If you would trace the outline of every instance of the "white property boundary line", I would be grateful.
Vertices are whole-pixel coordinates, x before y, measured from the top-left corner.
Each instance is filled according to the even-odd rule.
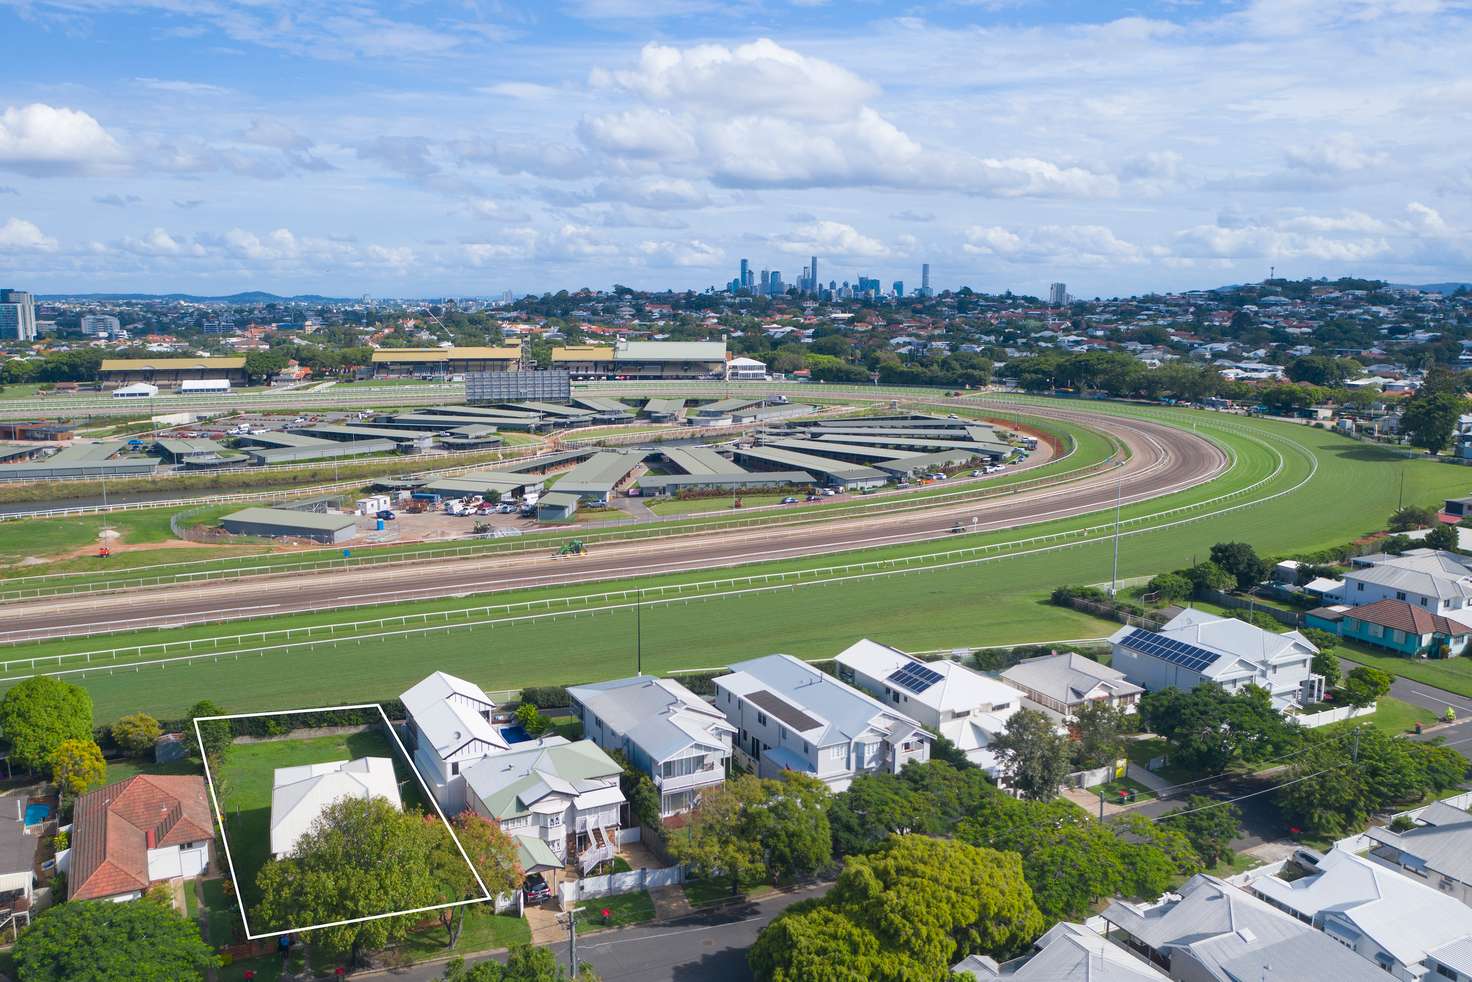
[[[285,716],[307,713],[372,709],[378,711],[384,724],[441,820],[460,854],[466,863],[482,892],[482,897],[430,906],[366,916],[258,934],[251,932],[226,832],[226,817],[219,803],[207,755],[202,756],[211,799],[220,822],[221,836],[232,881],[236,886],[235,894],[248,940],[260,940],[291,934],[342,926],[391,917],[426,913],[456,907],[495,901],[425,781],[380,704],[368,703],[316,708],[197,717],[193,722],[199,747],[204,746],[199,724],[204,721],[221,721],[268,716]]]

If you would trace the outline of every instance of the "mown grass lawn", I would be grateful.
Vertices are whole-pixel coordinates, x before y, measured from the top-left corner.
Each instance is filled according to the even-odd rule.
[[[465,923],[456,946],[452,949],[445,947],[448,936],[444,928],[437,925],[417,931],[403,944],[396,949],[397,953],[410,963],[457,954],[465,955],[506,948],[516,944],[530,943],[530,928],[526,920],[512,913],[496,914],[487,903],[465,908]]]
[[[203,769],[197,761],[187,757],[183,759],[161,764],[155,763],[150,756],[141,758],[124,758],[107,761],[106,784],[113,784],[141,774],[162,775],[178,775],[203,774]]]
[[[261,899],[256,883],[258,872],[270,858],[270,814],[274,773],[277,768],[374,756],[394,759],[404,808],[424,810],[428,807],[417,779],[386,733],[376,729],[365,732],[249,743],[234,743],[215,780],[231,856],[237,878],[236,889],[250,913]],[[251,924],[256,932],[288,927]]]
[[[593,898],[583,902],[584,912],[579,918],[579,930],[588,933],[646,922],[655,917],[655,906],[647,890],[633,893]],[[603,918],[603,910],[609,911],[608,919]]]
[[[213,946],[222,947],[234,943],[238,931],[243,929],[237,902],[233,894],[227,892],[224,878],[213,878],[200,881],[199,888],[203,898],[206,915],[205,939]]]

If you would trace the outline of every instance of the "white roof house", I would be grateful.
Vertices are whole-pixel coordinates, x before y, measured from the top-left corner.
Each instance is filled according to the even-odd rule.
[[[1169,977],[1121,947],[1112,944],[1095,931],[1081,924],[1060,922],[1040,937],[1029,954],[1000,964],[986,955],[972,955],[953,966],[951,971],[985,981],[1011,979],[1020,982],[1165,982]]]
[[[438,803],[447,814],[458,813],[466,804],[461,768],[488,754],[509,749],[510,743],[492,719],[496,707],[488,695],[474,683],[443,672],[434,672],[401,695],[406,712],[406,733],[416,766],[429,784]]]
[[[731,735],[736,731],[720,711],[675,680],[644,676],[570,687],[568,694],[576,704],[591,711],[600,723],[597,734],[590,732],[585,718],[585,735],[605,748],[641,752],[652,764],[691,752],[729,752]],[[623,739],[609,741],[610,732]]]
[[[1186,609],[1167,622],[1158,632],[1136,627],[1123,627],[1109,638],[1114,649],[1111,663],[1131,680],[1152,691],[1166,688],[1191,689],[1204,682],[1215,682],[1231,692],[1255,684],[1271,693],[1279,709],[1322,698],[1322,678],[1311,673],[1312,658],[1319,650],[1296,630],[1276,634],[1234,617],[1222,617],[1196,609]]]
[[[1397,599],[1413,603],[1462,623],[1472,624],[1472,572],[1467,558],[1449,552],[1421,548],[1409,550],[1400,555],[1378,554],[1359,557],[1353,561],[1354,569],[1345,574],[1342,587],[1334,593],[1333,598],[1356,606],[1374,603],[1384,599]]]
[[[998,763],[989,747],[991,740],[1005,730],[1008,719],[1021,707],[1024,691],[944,659],[927,663],[890,647],[863,638],[836,656],[838,678],[860,687],[890,706],[946,737],[980,767],[994,773]]]
[[[1424,960],[1431,951],[1472,936],[1472,909],[1420,882],[1336,846],[1318,864],[1316,871],[1290,882],[1268,874],[1249,881],[1248,888],[1260,898],[1309,922],[1388,972],[1402,979],[1415,979],[1424,974]]]
[[[396,809],[402,808],[393,761],[383,756],[353,759],[275,769],[274,773],[270,822],[270,846],[272,856],[278,859],[290,854],[325,809],[344,798],[362,799],[383,798]]]
[[[1076,653],[1064,652],[1024,660],[1002,672],[1002,679],[1024,691],[1031,702],[1065,717],[1071,717],[1085,702],[1106,701],[1124,708],[1132,707],[1144,691],[1142,687],[1127,679],[1122,672]]]

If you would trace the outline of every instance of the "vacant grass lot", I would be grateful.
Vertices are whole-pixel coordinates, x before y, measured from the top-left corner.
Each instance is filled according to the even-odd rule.
[[[372,756],[394,759],[404,808],[425,811],[428,807],[412,769],[385,733],[377,729],[358,733],[235,744],[215,780],[239,896],[243,899],[247,911],[253,911],[261,898],[256,884],[257,874],[270,858],[270,817],[274,771],[278,768]],[[252,921],[251,928],[257,933],[294,927],[298,925],[269,925]],[[393,906],[386,906],[384,913],[393,912]]]

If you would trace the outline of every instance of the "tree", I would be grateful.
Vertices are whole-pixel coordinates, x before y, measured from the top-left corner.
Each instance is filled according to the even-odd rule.
[[[1193,593],[1195,588],[1192,580],[1182,573],[1173,572],[1161,574],[1153,578],[1147,585],[1147,590],[1158,595],[1160,600],[1166,602],[1173,602],[1189,598]]]
[[[1245,590],[1261,582],[1267,574],[1267,566],[1250,544],[1238,542],[1217,543],[1211,547],[1210,557],[1211,561],[1234,577],[1238,589]]]
[[[103,903],[75,902],[54,906],[40,914],[20,937],[13,951],[18,977],[33,982],[111,982],[118,979],[184,980],[201,978],[206,970],[219,964],[219,960],[201,939],[198,926],[169,909],[149,902]]]
[[[86,690],[50,676],[35,676],[19,683],[7,691],[0,701],[0,729],[11,744],[11,761],[32,770],[49,767],[51,758],[58,746],[67,740],[92,740],[92,699]]]
[[[1319,652],[1312,657],[1311,672],[1323,676],[1326,689],[1338,687],[1341,677],[1341,669],[1340,660],[1334,649],[1321,647]]]
[[[1214,562],[1207,561],[1191,567],[1184,571],[1184,575],[1192,582],[1194,593],[1200,594],[1209,591],[1227,591],[1235,586],[1236,580],[1233,575]]]
[[[90,740],[69,739],[62,742],[53,753],[50,761],[54,782],[66,793],[79,796],[94,788],[102,785],[106,779],[106,764],[98,745]]]
[[[1423,541],[1424,546],[1431,549],[1453,552],[1459,552],[1459,536],[1456,528],[1439,522],[1428,533]]]
[[[1387,526],[1390,531],[1401,532],[1427,528],[1437,524],[1437,516],[1434,510],[1427,507],[1408,505],[1397,510],[1389,520]]]
[[[946,977],[950,963],[977,952],[1003,958],[1024,949],[1045,925],[1016,856],[955,841],[908,835],[891,837],[877,853],[850,857],[826,898],[793,906],[764,930],[748,954],[748,963],[758,981],[811,979],[874,980],[938,979]]]
[[[827,786],[814,777],[788,771],[775,782],[766,782],[767,799],[750,810],[749,834],[761,841],[767,874],[775,883],[813,874],[831,862],[833,848],[827,810],[832,796]]]
[[[1190,795],[1183,807],[1166,814],[1162,820],[1165,824],[1182,832],[1187,838],[1204,866],[1210,868],[1232,857],[1231,843],[1241,830],[1241,811],[1235,804],[1218,802],[1204,795]]]
[[[834,796],[828,811],[828,816],[835,855],[842,856],[872,851],[882,845],[892,833],[938,834],[948,830],[934,796],[899,775],[885,773],[859,774],[844,792]],[[925,765],[909,765],[906,771],[917,769]]]
[[[1270,695],[1258,686],[1250,686],[1231,694],[1215,683],[1205,683],[1187,691],[1168,687],[1147,694],[1140,700],[1139,715],[1145,728],[1167,739],[1171,761],[1185,768],[1220,771],[1236,760],[1253,761],[1267,759],[1295,746],[1302,736],[1301,731],[1273,707]]]
[[[328,806],[286,859],[269,862],[258,872],[257,885],[262,898],[252,918],[260,923],[279,926],[354,921],[308,933],[308,940],[359,965],[364,953],[404,939],[418,918],[413,915],[353,921],[391,911],[422,908],[442,902],[446,886],[437,881],[436,853],[443,843],[443,831],[414,813],[398,811],[383,798],[341,799]]]
[[[218,705],[208,700],[203,700],[193,705],[188,712],[186,734],[193,734],[197,728],[199,737],[194,748],[201,758],[214,763],[223,759],[232,745],[233,736],[229,721],[222,719],[205,720],[195,723],[203,717],[213,717],[225,715],[226,711]]]
[[[999,759],[1006,783],[1025,799],[1047,801],[1057,796],[1058,789],[1070,769],[1068,740],[1057,733],[1051,720],[1043,713],[1033,710],[1021,709],[1008,719],[1005,731],[992,741],[992,747]]]
[[[140,712],[121,717],[111,727],[112,737],[119,747],[130,754],[137,756],[145,755],[151,751],[161,734],[161,728],[157,720],[145,713]]]
[[[1419,745],[1389,735],[1366,725],[1328,734],[1312,732],[1308,746],[1283,777],[1284,785],[1279,794],[1279,807],[1292,824],[1308,834],[1318,836],[1338,836],[1363,828],[1374,812],[1417,799],[1431,788]]]
[[[265,351],[255,351],[247,353],[244,369],[251,381],[257,382],[265,381],[283,370],[290,359],[286,352],[274,349]]]
[[[599,978],[590,965],[581,964],[577,976],[568,976],[555,954],[549,949],[528,944],[511,945],[505,965],[493,960],[483,961],[470,968],[461,957],[447,963],[445,974],[441,977],[442,982],[599,982]]]
[[[1400,423],[1400,432],[1407,437],[1411,445],[1437,455],[1450,442],[1459,417],[1466,409],[1466,400],[1453,392],[1435,392],[1423,390],[1405,402]]]
[[[1440,793],[1461,786],[1468,773],[1468,760],[1455,750],[1438,742],[1412,744],[1412,752],[1418,759],[1425,777],[1428,790]]]
[[[1077,741],[1073,751],[1074,762],[1079,768],[1090,769],[1111,764],[1123,755],[1123,734],[1129,730],[1130,723],[1122,709],[1106,701],[1088,702],[1076,712],[1071,727]]]
[[[1350,671],[1344,682],[1343,691],[1352,705],[1359,707],[1370,705],[1388,692],[1393,682],[1393,677],[1384,671],[1367,666],[1360,666]]]
[[[525,731],[529,735],[535,737],[541,735],[551,726],[551,722],[540,711],[536,705],[528,702],[523,702],[518,707],[515,713],[515,720]]]
[[[741,775],[703,793],[699,803],[683,826],[673,831],[668,840],[669,851],[676,860],[687,864],[696,875],[712,879],[724,878],[730,883],[732,896],[739,894],[741,881],[754,879],[764,871],[762,845],[745,834],[748,828],[747,810],[750,806],[765,797],[761,781],[750,775]]]
[[[466,809],[450,822],[465,856],[461,853],[437,816],[425,815],[423,820],[430,825],[437,840],[432,858],[435,879],[442,886],[441,903],[453,903],[483,896],[480,887],[481,882],[492,897],[511,893],[521,885],[524,873],[517,861],[516,846],[510,835],[503,831],[499,823]],[[439,912],[440,919],[447,932],[447,947],[454,948],[463,929],[465,906],[443,907]],[[481,877],[478,884],[471,868]]]

